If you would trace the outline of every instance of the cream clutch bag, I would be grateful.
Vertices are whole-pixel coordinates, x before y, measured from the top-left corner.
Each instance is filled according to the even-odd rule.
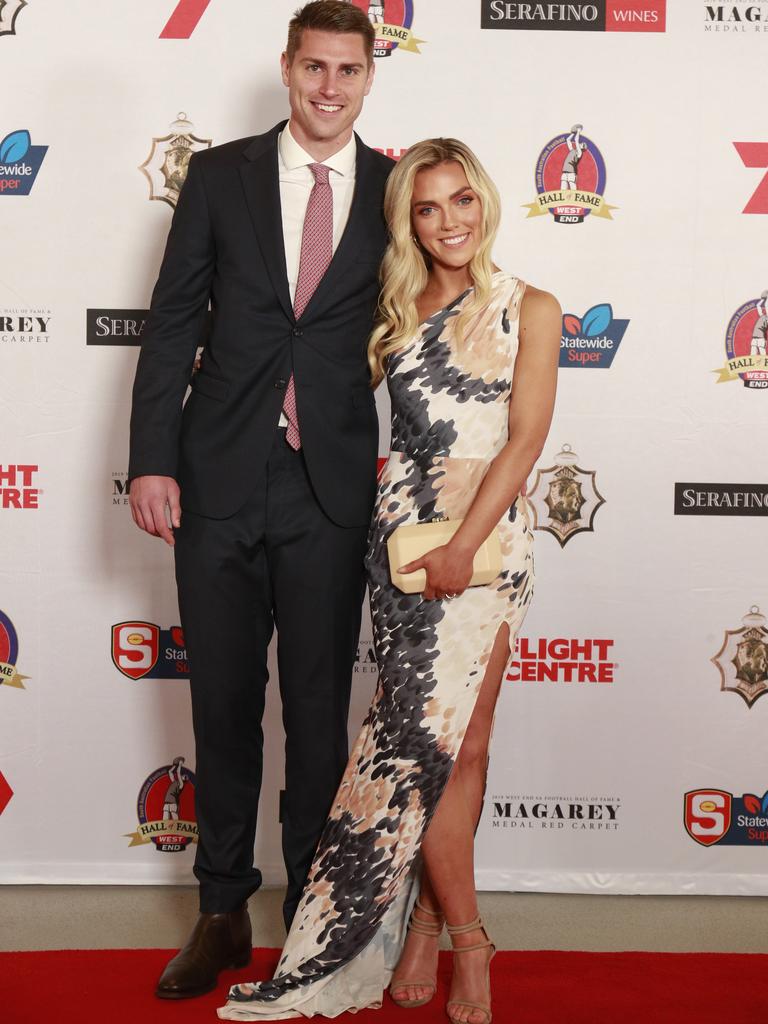
[[[408,574],[398,573],[399,567],[419,558],[429,551],[448,543],[462,524],[462,519],[452,520],[438,520],[426,523],[400,525],[390,536],[387,543],[390,574],[393,585],[401,591],[408,594],[423,592],[428,578],[424,569]],[[499,575],[502,565],[502,554],[498,529],[495,527],[476,553],[473,562],[473,573],[469,586],[487,585]]]

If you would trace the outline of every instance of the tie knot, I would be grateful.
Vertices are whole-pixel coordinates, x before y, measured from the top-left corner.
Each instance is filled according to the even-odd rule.
[[[324,185],[329,183],[329,178],[330,168],[322,163],[312,163],[309,166],[314,176],[316,184]]]

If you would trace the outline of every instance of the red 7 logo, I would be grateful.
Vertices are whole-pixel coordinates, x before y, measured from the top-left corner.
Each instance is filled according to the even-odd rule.
[[[735,147],[744,165],[749,168],[755,168],[768,169],[768,143],[740,142],[733,142]],[[762,179],[743,211],[743,213],[754,214],[768,214],[768,172]]]
[[[160,35],[160,38],[169,39],[189,39],[209,4],[211,0],[178,0],[176,7]]]

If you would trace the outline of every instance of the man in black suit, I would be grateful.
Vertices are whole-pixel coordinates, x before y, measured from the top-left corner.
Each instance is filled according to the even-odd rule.
[[[200,838],[194,870],[200,884],[200,916],[187,946],[165,967],[156,994],[177,999],[212,990],[221,969],[250,962],[251,936],[246,901],[262,882],[252,854],[262,770],[262,717],[267,679],[267,648],[275,625],[286,741],[286,775],[280,810],[288,885],[283,913],[288,926],[295,912],[318,839],[348,757],[346,724],[364,588],[363,558],[375,487],[378,426],[365,353],[378,295],[378,266],[387,240],[381,200],[392,162],[361,143],[352,127],[373,82],[373,28],[363,11],[342,0],[315,0],[294,16],[281,66],[292,117],[264,134],[194,154],[173,220],[137,367],[131,423],[130,502],[136,525],[174,545],[179,602],[189,659],[196,748],[196,807]],[[210,303],[213,325],[186,404],[181,408]]]

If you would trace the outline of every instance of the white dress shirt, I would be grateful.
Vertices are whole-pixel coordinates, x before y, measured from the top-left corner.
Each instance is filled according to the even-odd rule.
[[[316,161],[299,145],[287,124],[278,138],[278,155],[279,185],[286,267],[291,303],[294,299],[299,272],[302,234],[308,201],[315,180],[309,164],[321,162],[332,170],[329,176],[333,199],[333,251],[335,252],[347,224],[354,190],[356,165],[356,145],[354,135],[340,151],[322,161]],[[287,426],[285,415],[281,414],[279,426]]]

